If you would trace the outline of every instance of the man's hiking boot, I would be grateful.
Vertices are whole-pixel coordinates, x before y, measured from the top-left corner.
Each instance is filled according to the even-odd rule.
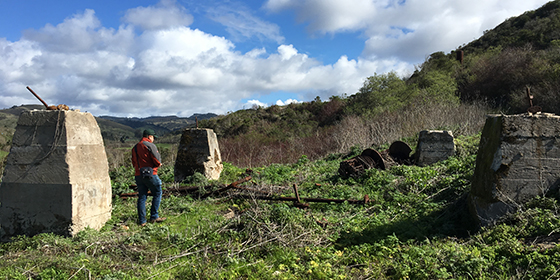
[[[159,223],[164,221],[167,219],[164,217],[158,217],[160,218],[152,219],[151,218],[150,223]]]

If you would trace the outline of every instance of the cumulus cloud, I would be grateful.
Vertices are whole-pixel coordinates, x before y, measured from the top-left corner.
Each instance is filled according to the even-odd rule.
[[[430,53],[437,51],[449,51],[481,36],[484,30],[491,29],[509,17],[537,8],[547,2],[547,0],[515,0],[506,2],[498,0],[458,0],[431,1],[427,0],[269,0],[264,4],[264,8],[271,12],[277,13],[287,10],[294,10],[300,22],[306,24],[311,33],[330,34],[352,31],[362,31],[366,39],[365,47],[361,57],[372,59],[388,59],[397,58],[412,64],[423,61]]]
[[[102,28],[100,22],[95,15],[94,10],[86,9],[83,13],[74,15],[74,16],[55,26],[49,24],[38,30],[25,30],[23,33],[23,39],[39,43],[43,49],[47,51],[68,53],[85,52],[90,52],[107,46],[98,43],[105,42],[109,45],[114,46],[110,43],[117,43],[108,41],[106,36],[112,36],[112,30]]]
[[[464,1],[446,1],[435,3],[417,0],[398,1],[270,0],[264,5],[270,12],[294,8],[303,22],[308,22],[310,29],[320,33],[334,33],[361,29],[365,38],[364,53],[360,58],[350,58],[342,54],[336,62],[325,65],[310,55],[299,50],[297,44],[287,43],[275,24],[269,24],[246,11],[217,10],[212,15],[232,32],[246,38],[260,38],[278,43],[278,48],[267,50],[260,46],[247,52],[238,51],[233,40],[190,27],[194,19],[185,8],[173,1],[165,0],[154,6],[134,8],[125,13],[122,25],[116,29],[104,27],[91,9],[73,15],[56,25],[48,24],[36,30],[26,30],[18,41],[13,42],[0,37],[0,108],[39,102],[24,88],[29,85],[49,104],[62,104],[98,115],[135,116],[166,115],[190,116],[195,113],[224,113],[254,105],[266,105],[254,97],[281,91],[297,94],[298,99],[310,100],[318,96],[325,100],[334,95],[354,94],[367,76],[393,70],[404,74],[417,59],[424,59],[425,53],[454,48],[466,36],[475,36],[502,20],[488,17],[481,9],[492,10],[489,14],[497,18],[512,14],[513,7],[519,6],[519,13],[530,8],[525,1],[514,0],[515,4],[504,5],[499,1],[472,3],[483,7],[472,7]],[[297,100],[279,100],[276,104],[288,104]]]
[[[241,100],[282,90],[313,97],[319,95],[325,98],[345,92],[356,92],[365,77],[384,67],[383,63],[351,60],[343,57],[333,65],[322,65],[319,61],[299,52],[293,45],[281,45],[270,53],[260,47],[241,54],[230,40],[184,26],[176,26],[165,28],[147,28],[139,33],[135,33],[135,26],[130,19],[131,12],[127,13],[127,23],[116,29],[104,28],[91,9],[71,16],[56,26],[48,24],[39,30],[27,30],[20,41],[12,42],[0,38],[0,58],[4,63],[0,65],[0,107],[5,108],[21,104],[38,103],[24,88],[29,85],[49,104],[62,104],[98,115],[138,116],[169,115],[189,116],[195,113],[223,113],[242,108]],[[171,6],[172,15],[177,11],[176,6]],[[279,101],[285,105],[296,100]],[[165,9],[159,6],[142,9]],[[254,104],[261,105],[260,101],[249,101]]]
[[[299,101],[295,99],[288,99],[284,100],[286,101],[278,100],[273,104],[268,104],[256,99],[251,99],[246,102],[243,106],[244,109],[253,108],[263,107],[267,107],[271,105],[276,105],[281,106],[288,105],[294,103],[302,103],[302,101]]]
[[[356,30],[366,27],[370,17],[376,16],[377,8],[375,4],[380,1],[362,0],[302,0],[269,0],[263,6],[271,12],[277,12],[288,9],[292,9],[296,10],[298,20],[302,23],[307,23],[310,32],[332,33],[341,31]]]
[[[267,104],[255,99],[251,99],[253,100],[248,100],[246,104],[242,107],[244,108],[248,108],[263,107],[267,107]]]
[[[132,24],[145,30],[156,30],[180,26],[189,26],[193,21],[192,15],[188,14],[185,8],[179,5],[173,0],[163,0],[155,6],[134,8],[127,11],[123,19],[126,22]]]
[[[300,103],[302,102],[295,99],[288,99],[284,101],[280,100],[278,100],[276,101],[276,105],[281,106],[282,106],[294,103]]]
[[[408,0],[403,4],[384,9],[383,15],[376,19],[372,19],[365,31],[367,39],[364,51],[364,56],[389,57],[398,57],[403,60],[412,62],[421,61],[432,52],[444,50],[449,51],[481,36],[484,30],[491,29],[512,15],[517,15],[529,10],[537,8],[545,2],[540,0],[536,1],[514,1],[504,5],[503,1],[496,0],[486,1],[430,1]]]

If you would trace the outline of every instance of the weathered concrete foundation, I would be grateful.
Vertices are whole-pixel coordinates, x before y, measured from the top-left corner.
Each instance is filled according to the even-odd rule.
[[[560,117],[552,114],[523,114],[519,115],[489,115],[486,120],[480,142],[469,200],[470,211],[480,226],[487,226],[495,224],[499,219],[508,213],[517,210],[525,203],[537,196],[544,195],[549,192],[558,190],[560,183]]]
[[[64,235],[73,235],[86,227],[100,229],[111,216],[111,204],[112,194],[106,154],[99,127],[95,119],[91,114],[74,111],[56,111],[34,110],[21,113],[19,118],[0,187],[0,224],[4,237],[16,235],[32,235],[49,232]]]
[[[451,131],[426,130],[419,132],[419,137],[415,155],[415,161],[418,166],[426,166],[442,160],[444,160],[455,154],[455,147],[453,135]]]
[[[219,179],[223,166],[216,134],[210,129],[186,129],[182,135],[178,149],[174,172],[175,181],[182,181],[188,176],[192,176],[197,172],[203,174],[207,179],[214,180]]]

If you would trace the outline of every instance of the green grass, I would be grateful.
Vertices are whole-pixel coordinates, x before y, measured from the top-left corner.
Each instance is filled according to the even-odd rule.
[[[537,236],[555,236],[560,228],[560,218],[557,198],[538,198],[497,227],[472,231],[459,199],[470,189],[478,135],[458,139],[460,155],[428,167],[396,166],[386,171],[370,170],[361,178],[342,179],[337,174],[340,158],[332,156],[315,162],[303,157],[296,163],[253,168],[253,180],[243,186],[266,189],[283,186],[285,196],[293,196],[292,185],[297,183],[301,197],[348,198],[360,199],[367,193],[374,202],[366,205],[311,203],[308,209],[294,208],[291,203],[262,201],[226,196],[201,200],[187,196],[163,198],[161,215],[169,218],[165,223],[139,227],[136,223],[135,199],[114,199],[112,218],[100,231],[87,229],[70,238],[43,233],[34,237],[15,237],[11,242],[0,244],[0,279],[288,279],[510,279],[515,278],[538,279],[554,279],[560,277],[556,264],[560,263],[560,247],[554,244],[546,247],[540,242],[533,242]],[[223,186],[245,176],[245,170],[226,163],[221,180],[207,183]],[[124,168],[112,174],[113,185],[130,179],[130,169]],[[165,185],[170,184],[172,168],[165,168],[160,171]]]

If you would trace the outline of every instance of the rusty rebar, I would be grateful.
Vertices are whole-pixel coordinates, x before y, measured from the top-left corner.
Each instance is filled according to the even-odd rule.
[[[191,187],[185,186],[187,187],[182,187],[162,190],[162,196],[166,196],[170,195],[174,193],[186,194],[196,192],[200,190],[200,187]],[[201,198],[205,198],[211,195],[226,191],[232,188],[239,188],[238,185],[242,183],[247,182],[253,178],[249,176],[232,183],[229,185],[206,194]],[[128,193],[123,193],[118,196],[124,199],[138,196],[138,192],[130,192]],[[130,188],[134,190],[138,190],[136,185],[131,185]],[[151,192],[148,191],[147,195],[152,196]],[[209,186],[201,188],[205,189],[211,187]]]
[[[345,199],[340,199],[318,198],[302,198],[300,199],[306,202],[337,203],[342,203],[347,202],[351,204],[368,204],[370,201],[368,195],[365,195],[363,200]],[[274,201],[289,201],[298,202],[298,197],[290,197],[268,196],[261,196],[241,195],[237,195],[237,197],[245,198],[250,199],[269,200]]]
[[[533,105],[533,96],[530,91],[530,87],[528,86],[526,86],[527,97],[530,106],[527,111],[529,113],[534,114],[538,113],[542,111],[542,107],[538,106]]]
[[[533,107],[533,97],[530,92],[530,87],[528,86],[526,87],[527,99],[528,97],[530,107]]]
[[[252,177],[250,176],[248,176],[244,178],[234,182],[227,186],[223,188],[213,191],[202,196],[202,198],[205,198],[212,195],[223,192],[236,187],[240,184],[248,181],[252,179]]]
[[[42,102],[44,106],[48,109],[49,108],[48,104],[39,97],[28,85],[26,88],[41,102]]]
[[[201,198],[205,198],[212,195],[224,192],[231,189],[235,189],[253,192],[262,194],[256,196],[239,194],[235,196],[240,198],[279,201],[293,201],[295,206],[300,207],[307,207],[310,205],[302,202],[336,203],[342,203],[347,202],[351,204],[368,204],[370,201],[369,196],[366,194],[362,200],[346,199],[316,198],[300,198],[296,183],[293,187],[296,197],[282,197],[266,192],[243,187],[239,186],[239,185],[252,179],[252,176],[247,176],[224,187],[206,194]],[[163,196],[168,196],[175,192],[184,193],[184,194],[197,191],[199,187],[180,187],[182,188],[169,189],[163,190]],[[135,197],[138,195],[138,192],[132,192],[130,193],[122,193],[119,197],[123,199]],[[152,195],[150,191],[148,191],[148,196]]]
[[[463,63],[464,54],[463,50],[458,50],[456,54],[456,58],[462,65]]]

